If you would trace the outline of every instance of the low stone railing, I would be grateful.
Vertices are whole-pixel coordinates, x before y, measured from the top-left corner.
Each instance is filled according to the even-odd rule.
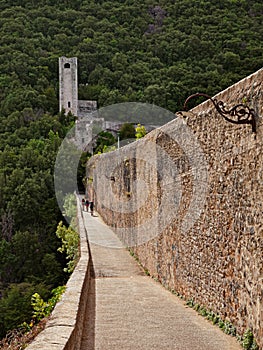
[[[45,328],[26,349],[31,350],[42,350],[46,349],[53,350],[76,350],[80,349],[80,345],[82,334],[84,319],[88,298],[91,276],[91,261],[87,239],[86,229],[85,228],[81,209],[78,202],[78,219],[80,239],[80,259],[66,286],[66,290],[62,297],[61,301],[56,305],[48,322]]]

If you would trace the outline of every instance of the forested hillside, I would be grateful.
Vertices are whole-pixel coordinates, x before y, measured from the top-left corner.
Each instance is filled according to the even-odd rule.
[[[182,109],[183,102],[191,93],[202,92],[213,95],[263,66],[262,46],[263,28],[263,2],[253,0],[199,0],[157,1],[147,0],[142,3],[137,0],[104,1],[100,0],[0,0],[0,222],[0,339],[9,328],[18,326],[24,319],[30,319],[30,295],[39,290],[45,298],[53,287],[65,282],[66,277],[63,271],[64,259],[57,251],[59,244],[55,234],[57,225],[61,217],[54,195],[53,172],[55,157],[61,141],[72,124],[72,119],[58,113],[58,56],[78,57],[79,75],[79,99],[98,99],[99,106],[128,101],[138,101],[152,103],[175,112]]]
[[[212,95],[233,83],[262,67],[262,28],[263,8],[262,1],[249,0],[195,1],[188,0],[155,2],[147,0],[143,3],[135,0],[117,1],[62,1],[7,0],[0,3],[1,16],[0,21],[1,34],[0,38],[1,100],[1,114],[6,117],[13,112],[28,107],[37,110],[41,109],[53,113],[57,111],[58,69],[58,57],[62,55],[77,56],[79,61],[79,84],[90,84],[89,88],[83,87],[80,93],[82,98],[98,98],[100,106],[122,101],[146,101],[174,111],[182,108],[182,102],[191,92],[202,91]]]

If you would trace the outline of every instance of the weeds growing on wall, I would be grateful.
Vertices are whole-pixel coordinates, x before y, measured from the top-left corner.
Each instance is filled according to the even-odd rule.
[[[251,350],[258,350],[259,348],[257,344],[255,339],[254,338],[252,331],[249,329],[247,329],[243,336],[242,341],[242,345],[244,349]]]
[[[204,306],[199,304],[195,302],[193,298],[191,298],[186,301],[186,305],[192,308],[215,325],[216,325],[225,333],[232,336],[236,337],[241,344],[244,349],[249,350],[259,350],[259,348],[252,332],[250,329],[247,329],[245,333],[241,336],[237,333],[236,328],[230,321],[221,319],[220,315],[211,310],[207,310]],[[137,255],[130,249],[128,249],[131,255],[144,270],[146,275],[150,277],[150,274],[148,270],[144,268],[139,259]],[[184,296],[174,290],[168,288],[170,292],[178,297],[183,300],[185,300]],[[152,277],[158,282],[158,279],[151,276]]]
[[[197,311],[200,315],[206,318],[211,321],[214,325],[219,325],[217,326],[225,332],[223,333],[229,334],[227,335],[235,336],[239,341],[244,349],[249,350],[259,350],[259,348],[257,344],[253,334],[251,330],[249,328],[243,335],[243,336],[238,335],[236,331],[236,327],[229,321],[225,320],[222,320],[219,315],[210,310],[208,310],[203,306],[199,304],[194,302],[194,299],[191,299],[187,300],[186,305],[192,308]],[[172,291],[173,293],[178,295],[177,293]]]

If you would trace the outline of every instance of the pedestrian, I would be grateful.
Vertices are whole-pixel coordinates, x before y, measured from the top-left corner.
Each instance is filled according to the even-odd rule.
[[[88,213],[89,204],[90,204],[88,199],[87,198],[85,202],[86,210]]]
[[[94,209],[94,204],[92,200],[89,204],[91,215],[91,216],[95,216],[93,215]]]
[[[85,208],[85,200],[83,197],[81,202],[82,204],[82,209],[84,212]]]

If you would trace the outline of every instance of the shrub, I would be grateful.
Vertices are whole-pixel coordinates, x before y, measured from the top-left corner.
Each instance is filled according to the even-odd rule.
[[[63,271],[70,273],[73,271],[76,265],[78,259],[79,253],[79,236],[77,232],[70,227],[69,228],[65,227],[61,221],[57,227],[56,236],[62,240],[62,246],[57,250],[62,253],[65,252],[66,254],[66,259],[68,260],[66,269],[65,267]]]

